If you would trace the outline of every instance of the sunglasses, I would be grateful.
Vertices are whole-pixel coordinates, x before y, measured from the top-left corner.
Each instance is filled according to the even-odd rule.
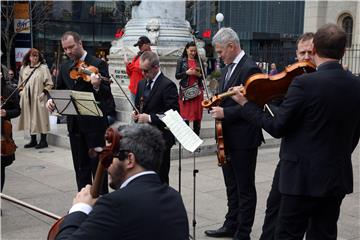
[[[119,150],[119,151],[113,154],[113,158],[117,158],[121,161],[125,160],[130,152],[132,151],[128,150]]]

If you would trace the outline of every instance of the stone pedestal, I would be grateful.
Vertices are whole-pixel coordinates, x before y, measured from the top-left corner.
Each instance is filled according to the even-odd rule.
[[[147,36],[151,41],[151,45],[152,51],[156,52],[160,58],[160,64],[161,70],[167,77],[171,79],[178,85],[178,81],[175,78],[176,62],[181,55],[187,42],[192,41],[191,30],[190,24],[185,19],[185,1],[180,1],[172,2],[162,1],[155,2],[146,0],[141,2],[139,6],[134,6],[132,10],[132,19],[126,24],[124,34],[122,38],[118,40],[114,40],[110,49],[110,53],[108,57],[109,61],[109,72],[114,75],[117,82],[128,92],[128,86],[129,82],[124,63],[124,57],[130,62],[140,49],[133,46],[137,41],[140,36]],[[122,93],[116,84],[112,84],[112,90],[115,97],[122,97]],[[121,106],[117,105],[118,110],[122,111],[128,109],[128,106],[122,106],[126,101],[121,101]],[[124,119],[118,119],[122,121]]]

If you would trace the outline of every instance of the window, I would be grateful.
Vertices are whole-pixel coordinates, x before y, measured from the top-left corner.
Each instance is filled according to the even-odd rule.
[[[346,47],[351,47],[352,42],[353,24],[353,18],[348,14],[347,14],[340,17],[341,25],[344,30],[345,31],[347,36]]]

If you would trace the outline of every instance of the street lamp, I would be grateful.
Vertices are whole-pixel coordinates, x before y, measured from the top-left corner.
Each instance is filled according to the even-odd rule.
[[[218,29],[222,28],[221,27],[221,23],[224,19],[224,15],[221,13],[217,13],[216,18],[217,23],[218,21]]]

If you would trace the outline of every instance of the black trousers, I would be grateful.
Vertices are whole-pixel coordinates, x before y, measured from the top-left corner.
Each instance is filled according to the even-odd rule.
[[[75,171],[78,190],[79,191],[88,184],[92,184],[92,181],[95,176],[97,168],[98,162],[98,157],[92,158],[89,155],[89,150],[90,148],[85,135],[78,133],[69,133],[74,169]],[[107,174],[104,175],[102,182],[102,186],[100,191],[100,195],[108,193],[108,181]]]
[[[280,208],[279,210],[278,223],[275,234],[275,239],[283,240],[285,239],[298,240],[302,240],[307,229],[308,231],[306,239],[311,240],[336,240],[337,236],[337,223],[339,216],[341,203],[345,195],[340,196],[326,197],[320,197],[298,196],[282,194]],[[309,222],[310,224],[309,230],[308,228]]]
[[[280,163],[278,163],[276,167],[274,175],[270,192],[267,199],[265,216],[264,221],[262,228],[262,233],[260,237],[260,240],[273,240],[275,236],[275,230],[277,222],[280,205],[281,199],[281,194],[279,191],[279,185]]]
[[[160,167],[159,173],[158,173],[160,177],[162,183],[170,184],[169,183],[169,177],[170,165],[170,161],[171,147],[173,146],[167,146],[165,150],[164,149],[163,158]]]
[[[228,203],[228,211],[225,217],[224,226],[230,229],[236,230],[235,236],[239,239],[250,239],[250,235],[254,220],[257,198],[255,183],[255,177],[256,161],[258,149],[256,148],[250,148],[252,149],[229,150],[227,151],[228,163],[222,167],[226,188]]]

